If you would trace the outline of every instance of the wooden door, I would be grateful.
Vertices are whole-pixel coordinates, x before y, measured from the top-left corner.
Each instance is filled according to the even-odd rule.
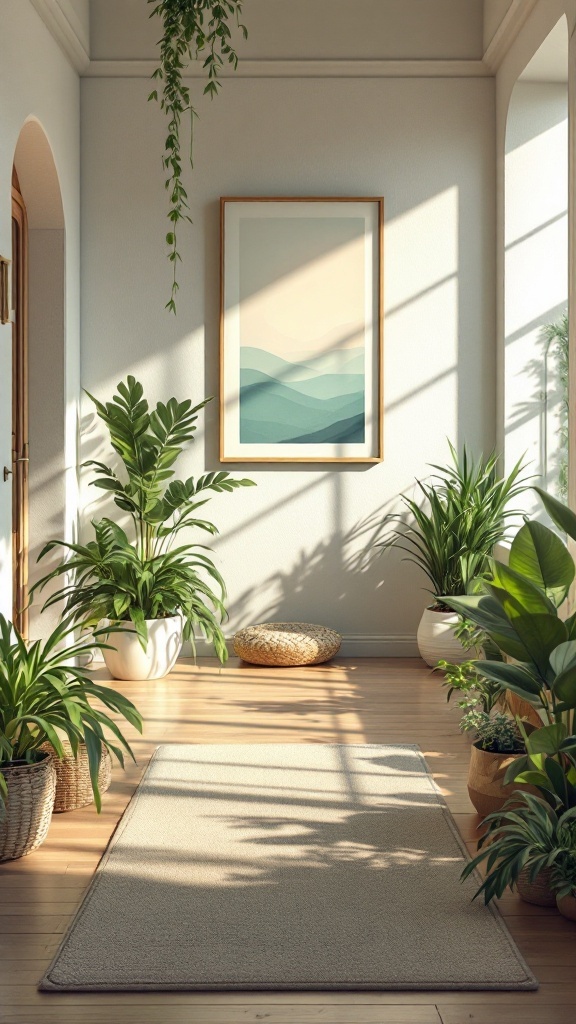
[[[28,629],[27,597],[28,569],[28,470],[29,454],[28,431],[28,234],[26,210],[15,169],[12,181],[12,296],[13,318],[12,405],[12,547],[13,569],[13,622],[26,638]]]

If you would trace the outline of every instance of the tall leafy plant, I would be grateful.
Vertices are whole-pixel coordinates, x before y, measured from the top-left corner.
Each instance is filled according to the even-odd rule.
[[[173,273],[171,292],[166,308],[176,314],[176,295],[179,287],[177,279],[177,265],[181,258],[178,247],[177,231],[182,221],[190,221],[188,195],[183,182],[182,119],[189,116],[190,130],[189,163],[193,167],[193,125],[197,112],[193,106],[189,88],[184,84],[183,75],[188,64],[201,56],[208,80],[203,91],[213,99],[220,87],[219,72],[225,63],[237,69],[238,57],[233,45],[230,23],[234,21],[246,39],[246,28],[241,21],[242,0],[146,0],[152,7],[150,17],[158,17],[162,23],[162,36],[159,42],[160,54],[159,64],[152,76],[159,85],[150,93],[149,101],[158,101],[167,118],[167,131],[162,162],[167,175],[165,185],[169,198],[169,213],[170,229],[166,236]]]
[[[131,622],[145,647],[147,640],[146,620],[182,613],[184,620],[184,637],[193,643],[196,624],[213,643],[221,661],[228,656],[220,624],[225,614],[223,602],[226,593],[223,579],[202,544],[175,544],[183,531],[194,527],[214,536],[217,527],[197,514],[208,499],[207,492],[228,492],[254,483],[247,479],[235,479],[223,471],[184,480],[175,479],[175,463],[196,430],[199,411],[206,405],[206,400],[193,407],[190,399],[179,403],[174,397],[151,410],[139,382],[131,375],[118,388],[112,402],[102,403],[90,395],[98,414],[107,427],[112,448],[121,461],[122,472],[94,459],[84,464],[96,472],[92,484],[112,497],[117,507],[132,520],[133,539],[109,517],[93,523],[95,539],[83,545],[50,540],[41,553],[40,558],[56,547],[67,549],[70,557],[35,584],[32,593],[55,577],[68,577],[64,587],[50,596],[45,607],[63,600],[66,614],[82,625],[93,625],[103,618]]]
[[[521,478],[522,462],[518,462],[507,478],[500,477],[497,466],[498,458],[495,453],[475,460],[469,454],[465,445],[460,456],[454,446],[449,443],[451,462],[448,466],[431,465],[435,471],[430,482],[416,481],[420,494],[420,500],[400,495],[409,517],[405,522],[405,513],[387,515],[385,522],[395,524],[391,538],[383,543],[382,548],[396,547],[407,553],[407,559],[417,565],[429,580],[435,608],[442,610],[447,607],[443,596],[465,594],[472,581],[488,573],[490,556],[496,543],[503,538],[508,521],[519,513],[509,505],[526,487],[525,480]]]
[[[537,707],[548,724],[564,723],[568,735],[574,734],[576,699],[576,612],[564,620],[559,612],[576,574],[573,560],[565,544],[553,531],[536,521],[527,521],[517,533],[512,544],[507,565],[495,560],[491,561],[491,579],[481,582],[481,594],[464,596],[445,596],[446,603],[486,632],[502,653],[518,663],[512,664],[487,659],[474,662],[477,671],[500,686],[502,690],[509,689]],[[576,515],[555,498],[536,488],[548,513],[559,528],[576,540]]]

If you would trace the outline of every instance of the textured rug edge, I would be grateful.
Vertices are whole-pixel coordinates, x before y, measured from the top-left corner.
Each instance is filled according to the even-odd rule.
[[[88,992],[229,992],[291,991],[296,992],[350,992],[471,991],[537,991],[539,982],[522,955],[498,909],[491,903],[488,908],[517,962],[525,974],[525,980],[516,982],[474,983],[444,983],[431,986],[426,983],[388,983],[385,988],[366,984],[302,984],[298,986],[260,983],[257,987],[241,983],[213,985],[172,983],[102,984],[59,984],[51,980],[50,975],[96,889],[116,842],[129,824],[140,796],[143,785],[154,762],[164,748],[183,745],[166,743],[156,747],[128,804],[111,835],[80,904],[63,936],[47,970],[36,988],[43,993]],[[384,747],[396,747],[415,751],[428,778],[444,817],[464,859],[468,862],[471,858],[444,797],[434,778],[420,745],[408,743],[380,743],[376,744],[321,744],[330,748],[380,749]],[[214,746],[218,744],[183,744],[198,749],[204,746]],[[480,884],[481,877],[477,871],[473,874]],[[304,744],[281,744],[283,746],[304,746]]]

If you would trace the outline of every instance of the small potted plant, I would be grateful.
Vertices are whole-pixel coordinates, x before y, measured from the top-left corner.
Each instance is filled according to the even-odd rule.
[[[573,850],[573,832],[576,819],[576,808],[556,810],[544,799],[529,793],[518,793],[512,798],[502,810],[489,815],[484,822],[489,826],[478,844],[479,853],[463,870],[462,879],[467,877],[485,860],[488,872],[474,896],[483,895],[486,904],[496,897],[501,897],[508,887],[517,888],[519,895],[528,902],[543,906],[554,906],[556,902],[555,884],[560,885],[560,871],[568,853]]]
[[[552,887],[556,894],[556,903],[561,914],[568,919],[576,922],[576,822],[572,820],[564,826],[564,841],[567,847],[565,855],[555,863],[551,876]]]
[[[404,514],[389,514],[384,521],[395,524],[391,538],[383,543],[382,548],[396,547],[407,553],[407,560],[414,562],[429,579],[432,603],[425,609],[418,628],[417,638],[420,655],[428,665],[434,668],[442,657],[454,664],[468,659],[454,632],[459,619],[447,598],[465,595],[474,580],[488,575],[490,557],[496,544],[503,539],[509,519],[519,513],[509,503],[527,487],[520,477],[523,468],[521,460],[507,477],[500,478],[497,471],[498,456],[494,453],[473,461],[464,445],[461,457],[449,442],[452,464],[445,467],[433,465],[434,473],[429,484],[416,480],[423,504],[403,494],[401,498],[410,519],[405,523]]]
[[[75,626],[69,619],[59,624],[47,639],[27,645],[9,621],[0,615],[0,861],[25,856],[42,843],[47,833],[56,792],[56,774],[54,758],[63,758],[66,752],[62,737],[66,737],[74,756],[84,744],[86,752],[96,808],[100,811],[99,769],[103,750],[108,749],[123,765],[123,750],[133,757],[131,749],[119,728],[102,707],[121,715],[138,730],[142,731],[142,719],[133,704],[121,694],[92,680],[83,669],[75,665],[75,659],[102,647],[99,637],[65,644]],[[54,756],[45,747],[50,743]]]
[[[109,624],[115,631],[103,653],[110,674],[117,679],[155,679],[169,674],[180,652],[183,639],[190,640],[194,651],[194,630],[198,627],[211,642],[221,662],[227,658],[227,648],[220,624],[224,617],[225,584],[204,546],[196,543],[177,543],[183,530],[198,529],[212,535],[218,532],[213,523],[199,517],[198,509],[207,502],[210,492],[226,492],[253,484],[249,479],[234,479],[225,471],[183,480],[174,479],[173,467],[185,445],[193,439],[199,412],[206,402],[193,407],[190,400],[161,402],[151,412],[139,382],[132,375],[118,385],[113,401],[104,405],[89,395],[108,430],[112,448],[121,461],[121,473],[103,463],[91,461],[85,464],[97,472],[92,484],[110,495],[121,512],[132,520],[132,538],[110,517],[93,522],[94,539],[85,544],[68,544],[58,540],[49,542],[38,557],[59,546],[66,548],[69,557],[38,582],[31,592],[44,587],[49,580],[65,576],[66,584],[46,601],[45,608],[63,600],[65,613],[83,628]]]
[[[516,722],[507,715],[497,711],[490,714],[481,710],[469,710],[463,717],[464,723],[463,728],[472,731],[476,737],[472,745],[467,784],[470,799],[476,810],[483,817],[502,808],[511,794],[518,788],[519,784],[505,783],[507,770],[514,760],[525,752],[525,745]]]

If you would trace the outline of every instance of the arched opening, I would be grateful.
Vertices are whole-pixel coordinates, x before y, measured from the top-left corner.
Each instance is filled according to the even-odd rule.
[[[21,589],[15,596],[21,601],[40,574],[36,562],[39,552],[48,539],[64,535],[65,499],[65,230],[62,197],[52,150],[42,127],[36,119],[29,119],[22,128],[14,154],[14,170],[27,215],[27,310],[24,318],[27,323],[27,363],[14,417],[26,427],[13,456],[14,480],[13,528],[19,529],[25,545],[14,565],[14,581]],[[36,602],[22,624],[31,638],[39,635],[38,619],[40,603]],[[41,632],[45,633],[50,624],[43,619]],[[16,465],[17,458],[30,460]],[[13,373],[19,372],[15,362]]]
[[[568,466],[568,178],[568,27],[564,15],[545,39],[514,85],[509,105],[506,129],[505,182],[505,369],[504,386],[506,462],[509,468],[525,454],[536,483],[563,500],[567,500]],[[542,516],[541,505],[534,494],[530,514]]]

